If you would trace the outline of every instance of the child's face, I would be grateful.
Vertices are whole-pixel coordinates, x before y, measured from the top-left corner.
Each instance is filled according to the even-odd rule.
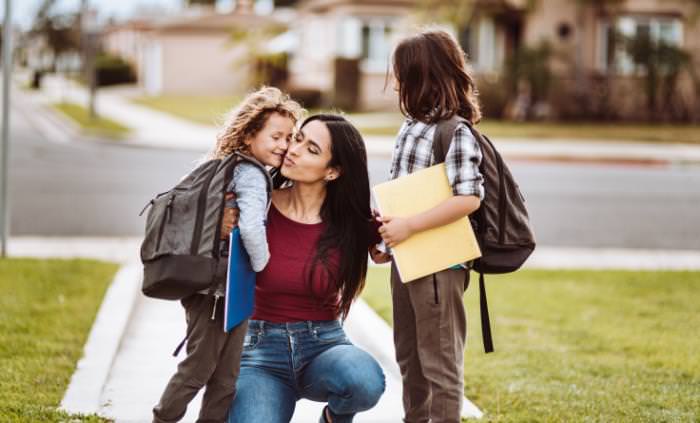
[[[253,137],[246,140],[245,142],[249,147],[252,156],[265,165],[273,167],[280,167],[292,136],[294,127],[294,121],[290,118],[278,113],[273,113],[267,119],[262,129]]]
[[[337,170],[328,166],[332,158],[331,149],[331,136],[326,124],[318,120],[314,120],[305,125],[297,134],[290,146],[281,169],[282,175],[296,182],[313,183],[335,179],[340,174]]]

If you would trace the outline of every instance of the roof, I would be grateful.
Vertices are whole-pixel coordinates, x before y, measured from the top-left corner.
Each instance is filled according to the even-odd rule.
[[[362,6],[385,7],[412,8],[416,6],[418,0],[309,0],[302,2],[299,6],[299,8],[305,11],[320,12],[324,12],[339,6]]]
[[[212,12],[189,14],[153,19],[133,19],[129,21],[112,25],[106,28],[105,32],[116,32],[122,30],[128,30],[156,32],[228,32],[233,28],[265,26],[270,24],[279,23],[277,20],[271,17],[258,15],[250,12],[240,11],[239,12],[221,13]]]
[[[229,31],[233,28],[262,26],[277,23],[277,20],[268,16],[263,16],[248,12],[232,12],[230,13],[209,13],[201,15],[189,16],[181,16],[159,22],[153,25],[152,29],[159,32],[182,31],[225,32],[223,31]]]

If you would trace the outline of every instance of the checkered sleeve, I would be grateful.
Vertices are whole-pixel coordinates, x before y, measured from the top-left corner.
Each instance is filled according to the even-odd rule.
[[[483,201],[484,195],[483,176],[479,170],[479,166],[482,159],[482,153],[477,141],[468,127],[461,122],[456,128],[452,142],[446,156],[445,161],[447,177],[455,195],[476,195]]]

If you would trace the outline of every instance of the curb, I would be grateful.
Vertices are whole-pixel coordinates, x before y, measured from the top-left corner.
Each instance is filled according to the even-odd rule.
[[[106,293],[95,320],[84,348],[84,355],[77,364],[76,369],[60,405],[60,409],[70,413],[94,414],[98,412],[101,406],[100,399],[122,339],[129,322],[131,314],[140,293],[140,267],[136,262],[122,266],[116,275]]]

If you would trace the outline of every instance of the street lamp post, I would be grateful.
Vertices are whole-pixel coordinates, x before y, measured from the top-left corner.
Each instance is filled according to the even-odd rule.
[[[6,257],[7,251],[7,241],[9,229],[8,183],[9,147],[10,103],[10,80],[12,68],[12,49],[11,37],[12,33],[11,12],[11,0],[5,0],[5,12],[3,30],[2,50],[3,80],[2,113],[2,134],[0,160],[0,257]]]

